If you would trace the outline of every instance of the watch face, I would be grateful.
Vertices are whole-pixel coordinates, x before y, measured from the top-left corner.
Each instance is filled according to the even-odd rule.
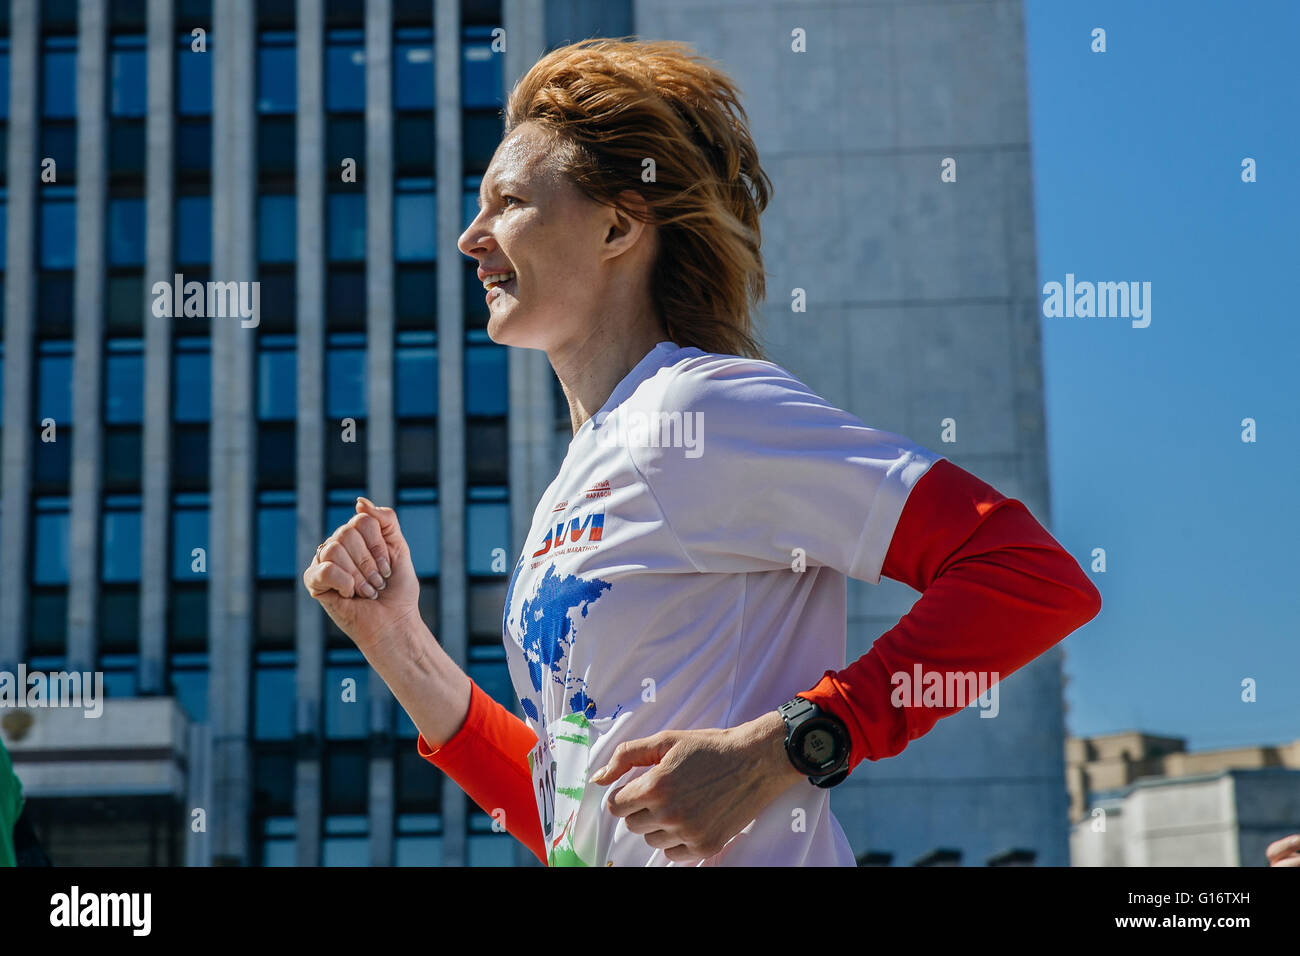
[[[805,759],[810,763],[817,766],[828,765],[834,762],[835,754],[835,738],[830,731],[822,728],[813,728],[803,737],[802,750]]]

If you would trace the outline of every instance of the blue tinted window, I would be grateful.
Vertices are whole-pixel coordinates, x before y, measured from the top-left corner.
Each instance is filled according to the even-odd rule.
[[[328,350],[326,364],[327,386],[327,416],[336,420],[346,417],[365,418],[367,407],[365,388],[365,347],[332,347]]]
[[[396,354],[395,398],[397,418],[424,418],[436,416],[438,404],[437,351],[433,345],[399,345]],[[432,335],[427,335],[426,339],[432,341]]]
[[[363,112],[365,104],[365,59],[361,31],[333,31],[326,55],[326,109],[331,112]]]
[[[191,344],[181,339],[174,357],[173,393],[173,414],[175,422],[207,422],[210,418],[210,356],[206,339]]]
[[[259,261],[266,263],[294,262],[296,256],[296,198],[292,195],[267,195],[259,198]]]
[[[507,357],[505,348],[497,345],[470,345],[465,349],[466,369],[466,414],[478,416],[505,416],[507,409]]]
[[[3,271],[7,253],[7,198],[4,191],[0,189],[0,271]]]
[[[328,202],[328,252],[330,261],[357,261],[365,259],[365,197],[363,193],[330,194]]]
[[[491,50],[491,26],[467,27],[463,32],[462,63],[462,94],[464,108],[497,107],[503,104],[503,85],[501,56]]]
[[[403,500],[403,496],[399,496],[399,503],[396,509],[403,533],[411,550],[412,560],[417,576],[424,577],[437,575],[440,567],[439,554],[439,512],[436,502]]]
[[[109,220],[108,257],[111,266],[128,266],[143,265],[145,253],[145,201],[139,198],[120,198],[109,201]]]
[[[173,656],[173,667],[169,681],[170,689],[192,721],[202,723],[207,721],[207,702],[208,676],[206,665],[206,655],[192,654],[179,654]],[[205,663],[204,667],[179,667],[180,661],[192,659],[202,659]]]
[[[52,44],[47,40],[47,48],[43,56],[43,115],[48,118],[74,118],[76,114],[76,49],[51,49]]]
[[[295,671],[292,665],[292,652],[261,653],[257,655],[258,665],[255,672],[254,737],[259,740],[291,739],[294,729],[294,713],[296,700]],[[264,666],[272,661],[281,666]]]
[[[111,99],[110,112],[115,116],[144,116],[147,111],[146,81],[147,73],[147,56],[143,44],[143,38],[115,38],[114,46],[133,46],[128,49],[116,49],[112,52],[110,67],[112,74]]]
[[[182,37],[182,47],[177,54],[177,65],[176,94],[180,115],[210,115],[212,110],[212,56],[211,37],[208,38],[208,52],[199,52],[191,50],[191,37],[187,34]]]
[[[184,508],[173,511],[172,576],[174,580],[193,580],[205,578],[205,573],[193,570],[197,557],[193,553],[196,548],[204,549],[205,562],[200,567],[206,567],[206,556],[208,544],[209,516],[207,508]]]
[[[296,515],[292,493],[271,499],[274,503],[262,504],[258,509],[257,520],[258,554],[257,574],[259,578],[293,577],[300,569],[296,569]]]
[[[144,356],[140,351],[115,353],[111,352],[106,356],[106,389],[104,413],[105,422],[111,424],[137,424],[143,422],[144,362]]]
[[[264,347],[258,354],[258,418],[263,421],[280,420],[293,420],[296,416],[296,352],[291,348],[285,349]]]
[[[479,212],[478,201],[478,195],[482,180],[482,176],[466,177],[463,199],[463,228],[467,228],[477,217]]]
[[[63,270],[75,268],[76,214],[74,201],[47,199],[41,203],[41,268],[53,270]]]
[[[365,692],[370,668],[362,657],[358,662],[350,664],[337,664],[326,668],[323,708],[325,712],[326,737],[330,739],[360,739],[368,736],[369,698]],[[352,685],[345,686],[343,681],[351,679]]]
[[[177,201],[176,234],[176,257],[178,265],[206,264],[210,262],[212,225],[210,195],[182,196]]]
[[[34,537],[35,555],[32,582],[39,585],[55,585],[68,583],[68,544],[69,522],[66,498],[52,499],[38,499],[33,531]]]
[[[365,494],[365,489],[360,488],[352,489],[333,489],[328,494],[325,525],[328,533],[332,533],[336,529],[348,521],[356,513],[355,504],[356,498]]]
[[[434,104],[434,78],[432,36],[429,30],[400,31],[394,51],[394,98],[395,108],[401,110],[413,110],[432,109]]]
[[[493,550],[503,549],[508,556],[512,547],[509,538],[509,502],[470,502],[467,506],[467,573],[472,574],[488,575],[502,573],[493,570]]]
[[[73,358],[71,354],[41,354],[38,360],[38,402],[34,415],[37,425],[42,419],[51,418],[62,427],[70,424],[72,417],[72,378]]]
[[[134,582],[140,579],[141,545],[141,515],[138,505],[132,510],[106,510],[103,515],[103,530],[101,546],[102,578],[104,582]]]
[[[434,193],[430,191],[398,193],[396,197],[395,231],[396,257],[398,262],[429,261],[435,259],[437,218]]]
[[[263,113],[293,113],[296,109],[296,52],[294,46],[272,41],[263,45],[259,51],[258,66],[258,112]]]

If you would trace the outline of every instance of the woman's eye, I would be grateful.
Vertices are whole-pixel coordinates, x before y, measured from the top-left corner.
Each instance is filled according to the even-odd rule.
[[[511,200],[518,202],[519,200],[515,197],[507,195],[503,195],[502,199],[504,204],[505,203]]]

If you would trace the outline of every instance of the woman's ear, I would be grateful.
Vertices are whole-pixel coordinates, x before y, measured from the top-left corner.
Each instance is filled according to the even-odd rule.
[[[620,254],[633,246],[640,238],[645,229],[644,219],[649,217],[649,208],[641,194],[633,190],[625,190],[619,194],[619,201],[625,205],[608,207],[612,219],[605,237],[606,248],[614,254]],[[638,214],[633,216],[629,210]]]

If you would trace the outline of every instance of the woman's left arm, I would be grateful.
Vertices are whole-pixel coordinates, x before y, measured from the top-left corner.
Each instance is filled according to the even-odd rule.
[[[972,474],[945,459],[935,462],[911,491],[890,544],[882,574],[922,592],[922,596],[896,626],[881,636],[867,653],[842,671],[827,671],[815,687],[797,693],[847,723],[851,738],[850,770],[865,759],[877,760],[899,754],[909,742],[925,734],[942,718],[962,710],[962,702],[945,701],[942,706],[914,706],[910,699],[894,706],[895,675],[903,673],[910,682],[918,664],[923,673],[975,673],[983,689],[1026,665],[1096,616],[1101,608],[1101,595],[1074,558],[1039,523],[1021,502],[1004,496]]]
[[[933,463],[910,491],[891,540],[881,573],[923,593],[911,610],[864,655],[843,670],[826,672],[814,688],[789,693],[811,700],[846,723],[851,737],[850,770],[863,760],[893,756],[963,705],[916,706],[909,700],[893,706],[894,674],[913,676],[916,664],[926,673],[976,672],[990,685],[1027,664],[1098,614],[1101,596],[1074,558],[1034,519],[1027,508],[944,458]],[[745,724],[724,730],[670,731],[621,745],[594,783],[608,783],[636,765],[659,764],[664,773],[646,774],[609,796],[610,811],[628,818],[628,827],[662,843],[670,860],[685,861],[713,855],[782,792],[801,779],[784,751],[785,722],[775,710]]]

